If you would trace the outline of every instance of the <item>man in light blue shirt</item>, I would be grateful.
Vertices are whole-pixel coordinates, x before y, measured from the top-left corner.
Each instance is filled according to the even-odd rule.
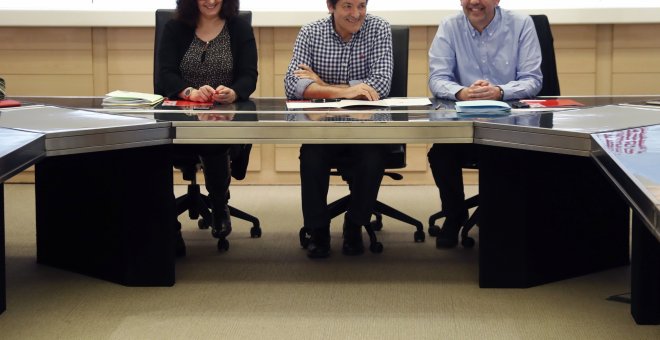
[[[429,87],[434,96],[438,98],[461,101],[472,100],[513,100],[533,97],[541,90],[543,78],[541,71],[541,51],[535,28],[531,17],[499,8],[499,0],[461,0],[463,13],[445,19],[440,24],[429,51],[430,78]],[[452,248],[458,244],[458,233],[468,216],[463,188],[462,165],[475,163],[477,146],[472,144],[435,144],[431,149],[428,156],[435,182],[439,189],[443,212],[447,213],[443,226],[436,239],[436,247],[441,248]]]

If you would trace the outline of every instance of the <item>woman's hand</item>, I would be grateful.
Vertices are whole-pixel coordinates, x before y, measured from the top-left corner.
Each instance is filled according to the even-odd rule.
[[[211,86],[207,85],[204,85],[198,89],[193,89],[190,94],[189,99],[190,101],[201,102],[211,102],[215,91]]]
[[[233,113],[222,114],[218,113],[196,113],[197,117],[200,121],[229,121],[233,119],[234,115]]]
[[[215,90],[212,99],[216,102],[218,102],[222,104],[227,104],[235,102],[237,98],[237,96],[234,90],[230,88],[223,85],[219,85]]]

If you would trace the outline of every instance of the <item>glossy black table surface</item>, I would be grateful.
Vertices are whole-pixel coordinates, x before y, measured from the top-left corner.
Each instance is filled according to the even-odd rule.
[[[0,128],[0,182],[3,182],[19,172],[34,164],[41,158],[45,156],[45,149],[44,144],[45,138],[43,134],[4,128]]]
[[[660,125],[654,125],[596,134],[593,137],[598,146],[592,156],[606,168],[609,174],[626,196],[631,205],[639,214],[656,238],[660,241]]]

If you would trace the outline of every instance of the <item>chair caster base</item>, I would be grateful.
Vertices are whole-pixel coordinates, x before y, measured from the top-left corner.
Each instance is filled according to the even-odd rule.
[[[381,242],[375,242],[370,245],[370,251],[375,254],[379,254],[383,252],[383,248],[384,248]]]
[[[201,218],[197,221],[198,227],[198,228],[203,230],[208,229],[211,225],[211,223],[206,220],[207,219]]]
[[[369,222],[371,228],[375,231],[381,231],[383,227],[382,219],[382,215],[380,213],[376,213],[378,214],[375,214],[376,219]]]
[[[464,237],[462,237],[461,244],[464,248],[473,248],[475,245],[475,241],[473,238],[466,236]]]
[[[425,234],[423,231],[419,230],[414,232],[414,240],[416,243],[420,243],[425,241]]]
[[[223,252],[228,251],[229,247],[229,243],[227,239],[223,238],[220,238],[217,243],[217,247],[218,251]]]
[[[262,231],[260,227],[252,227],[250,230],[250,234],[251,238],[260,238],[262,234]]]
[[[440,230],[440,227],[437,225],[430,225],[428,229],[428,234],[433,237],[435,237],[439,234]]]

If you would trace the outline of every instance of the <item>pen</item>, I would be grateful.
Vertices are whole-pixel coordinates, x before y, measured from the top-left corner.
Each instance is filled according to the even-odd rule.
[[[338,98],[319,98],[317,99],[311,99],[311,102],[316,103],[321,103],[334,102],[338,102],[342,100]]]
[[[440,109],[443,105],[442,103],[438,104],[434,107],[434,110],[436,110]]]

